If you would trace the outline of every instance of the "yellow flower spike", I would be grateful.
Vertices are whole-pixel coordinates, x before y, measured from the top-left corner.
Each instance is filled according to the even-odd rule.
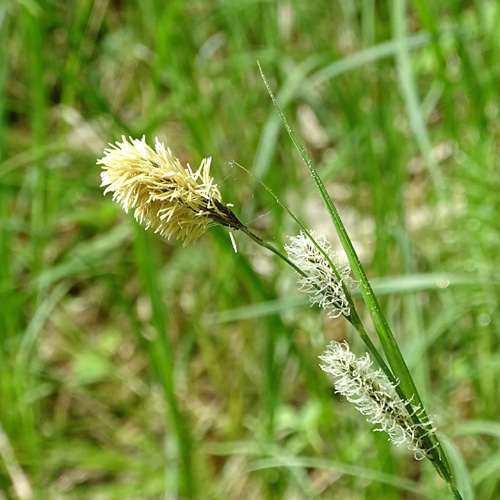
[[[134,208],[134,217],[147,228],[152,228],[161,235],[169,238],[174,235],[186,245],[197,240],[213,223],[224,225],[236,229],[246,228],[223,202],[220,192],[210,175],[211,158],[205,158],[198,169],[194,173],[190,166],[184,167],[171,151],[156,139],[154,151],[145,141],[144,136],[141,140],[122,137],[122,141],[104,150],[105,156],[96,162],[103,167],[101,187],[106,187],[104,193],[113,192],[113,200],[120,204],[126,213]]]

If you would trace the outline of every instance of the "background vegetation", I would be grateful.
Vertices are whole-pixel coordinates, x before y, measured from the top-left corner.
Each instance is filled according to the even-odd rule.
[[[316,1],[95,1],[25,0],[0,3],[0,499],[9,499],[255,499],[383,499],[450,498],[430,464],[415,461],[407,451],[394,448],[349,405],[336,396],[317,364],[328,339],[347,339],[360,355],[364,348],[342,319],[330,321],[297,292],[292,271],[242,235],[234,234],[239,250],[235,255],[226,230],[214,227],[197,244],[185,248],[142,230],[101,192],[97,157],[123,134],[164,140],[182,160],[195,166],[210,154],[224,198],[256,233],[280,246],[298,230],[254,179],[227,162],[236,160],[266,182],[313,229],[339,245],[314,186],[281,125],[258,73],[259,60],[290,122],[320,171],[375,285],[429,410],[444,435],[466,499],[496,500],[500,495],[499,286],[499,170],[500,4],[495,0],[434,2]]]

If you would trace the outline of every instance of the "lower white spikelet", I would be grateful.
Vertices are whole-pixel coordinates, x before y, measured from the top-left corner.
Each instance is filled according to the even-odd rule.
[[[411,405],[410,402],[403,403],[398,397],[394,386],[381,371],[371,369],[372,363],[368,353],[358,359],[351,351],[346,342],[341,343],[332,341],[320,358],[325,364],[320,367],[332,376],[336,392],[341,394],[349,401],[355,404],[356,409],[367,417],[368,422],[380,425],[374,431],[383,431],[387,433],[390,441],[398,446],[404,444],[414,453],[415,458],[419,460],[429,456],[432,447],[426,445],[426,437],[434,434],[435,430],[432,426],[432,422],[427,419],[423,419],[423,412],[420,406]],[[413,415],[418,415],[420,424],[415,424],[412,419]],[[412,406],[412,415],[407,412],[406,405]]]
[[[290,237],[290,244],[284,246],[289,258],[306,276],[299,275],[298,280],[301,290],[308,294],[312,303],[317,304],[325,310],[330,318],[336,318],[341,315],[350,316],[350,307],[343,288],[342,283],[350,292],[356,288],[357,282],[350,277],[350,266],[346,263],[342,263],[336,253],[323,235],[317,235],[311,230],[310,234],[318,246],[315,245],[307,235],[301,231],[299,235]]]

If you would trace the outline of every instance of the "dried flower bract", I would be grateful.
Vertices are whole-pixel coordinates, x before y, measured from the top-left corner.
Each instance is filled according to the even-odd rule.
[[[101,174],[102,186],[106,186],[104,193],[113,192],[113,200],[120,204],[126,212],[134,208],[134,217],[141,223],[168,238],[174,235],[185,244],[196,240],[214,223],[237,229],[244,227],[229,208],[223,204],[220,192],[210,175],[211,158],[204,159],[198,169],[193,173],[190,166],[184,167],[171,151],[156,139],[154,151],[145,141],[144,136],[141,140],[122,137],[122,142],[117,142],[105,150],[105,156],[96,162],[104,168]]]

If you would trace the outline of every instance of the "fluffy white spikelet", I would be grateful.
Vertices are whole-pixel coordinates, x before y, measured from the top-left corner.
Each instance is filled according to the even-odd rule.
[[[350,266],[346,263],[342,263],[336,253],[323,235],[316,235],[312,230],[310,234],[322,250],[324,255],[302,230],[299,235],[290,237],[290,244],[284,246],[289,258],[306,276],[299,275],[297,280],[301,290],[308,294],[312,303],[317,304],[325,310],[330,318],[336,318],[341,315],[350,316],[350,307],[342,286],[342,282],[350,292],[358,285],[350,276]],[[337,271],[338,277],[332,268],[331,263]],[[324,254],[328,256],[327,260]]]
[[[398,398],[394,386],[381,371],[371,369],[372,363],[368,353],[358,359],[351,351],[346,342],[341,343],[332,341],[320,358],[325,364],[320,367],[332,376],[336,392],[341,394],[349,401],[355,404],[356,409],[366,417],[368,422],[379,425],[374,431],[383,431],[387,433],[390,441],[398,446],[405,444],[414,454],[415,458],[419,460],[429,456],[431,449],[424,442],[425,437],[433,434],[435,430],[432,426],[432,422],[428,420],[423,421],[422,409],[418,406],[410,405],[414,410],[411,416],[408,412],[404,403]],[[412,420],[412,415],[418,415],[421,424],[415,424]]]

